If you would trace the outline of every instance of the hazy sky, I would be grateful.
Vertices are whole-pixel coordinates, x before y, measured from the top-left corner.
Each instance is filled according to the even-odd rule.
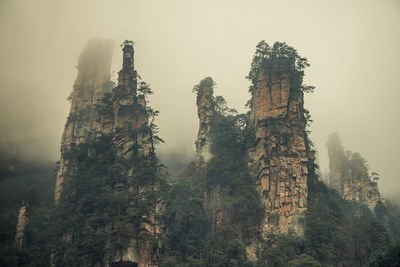
[[[315,94],[306,96],[305,102],[313,117],[311,137],[318,149],[321,170],[328,169],[325,143],[330,132],[338,131],[345,147],[361,153],[368,161],[371,169],[381,174],[380,188],[384,195],[400,195],[400,169],[399,165],[400,141],[400,1],[377,0],[345,1],[286,1],[180,0],[138,1],[114,0],[110,1],[0,0],[0,137],[21,141],[30,152],[43,158],[58,159],[61,135],[69,109],[68,98],[76,75],[76,66],[79,55],[90,38],[113,38],[116,43],[113,61],[113,72],[117,72],[120,67],[122,55],[118,44],[127,39],[135,41],[136,67],[143,79],[150,84],[154,92],[150,104],[161,112],[158,123],[166,143],[159,149],[164,152],[169,149],[193,151],[198,124],[193,86],[206,76],[212,76],[217,83],[216,94],[224,95],[230,106],[242,112],[249,97],[247,75],[256,44],[262,39],[271,44],[276,41],[284,41],[298,50],[301,55],[307,57],[312,66],[306,70],[305,83],[316,86]]]

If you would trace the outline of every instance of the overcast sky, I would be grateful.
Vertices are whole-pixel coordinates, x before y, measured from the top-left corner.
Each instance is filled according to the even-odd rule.
[[[344,147],[359,152],[367,159],[372,170],[381,174],[380,188],[385,196],[400,195],[400,156],[400,1],[377,0],[343,1],[287,1],[179,0],[139,1],[115,0],[111,1],[0,0],[0,138],[21,141],[25,150],[36,156],[54,160],[58,159],[61,136],[70,105],[67,100],[77,73],[75,68],[79,55],[90,38],[111,38],[116,42],[113,61],[114,74],[119,70],[122,56],[119,45],[124,39],[135,40],[136,66],[142,78],[150,84],[154,92],[150,105],[161,112],[158,123],[161,129],[161,136],[167,143],[159,148],[164,153],[169,149],[193,152],[198,123],[193,86],[206,76],[212,76],[217,83],[216,94],[224,95],[230,106],[242,112],[249,97],[247,75],[256,44],[262,39],[268,42],[285,41],[309,60],[311,67],[306,70],[305,83],[316,86],[315,94],[305,96],[305,105],[311,112],[314,122],[311,127],[311,137],[317,147],[322,172],[328,167],[325,144],[329,133],[339,131]]]

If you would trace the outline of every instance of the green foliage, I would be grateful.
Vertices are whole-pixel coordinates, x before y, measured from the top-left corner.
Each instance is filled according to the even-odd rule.
[[[253,90],[258,78],[260,72],[277,65],[284,68],[279,71],[284,71],[289,73],[293,73],[297,75],[304,75],[304,69],[309,66],[308,60],[298,54],[297,50],[283,42],[275,42],[272,47],[268,45],[265,41],[262,41],[257,44],[255,53],[252,60],[250,72],[246,78],[252,81],[253,86],[249,87],[251,92]],[[312,86],[305,86],[300,89],[305,92],[309,92],[313,91],[314,87]]]
[[[355,178],[362,180],[363,176],[367,178],[372,183],[376,183],[377,178],[378,174],[374,172],[372,176],[368,176],[368,170],[369,168],[367,162],[359,153],[348,150],[345,151],[341,143],[338,133],[333,133],[329,135],[328,140],[326,145],[328,149],[328,154],[331,162],[334,162],[341,173],[341,177],[349,177],[350,175]]]
[[[231,112],[225,112],[230,109],[222,107],[227,104],[221,96],[221,101],[216,102],[216,111],[213,116],[211,122],[211,137],[212,143],[211,148],[211,152],[213,156],[208,163],[203,181],[204,190],[211,192],[216,186],[220,186],[226,194],[223,194],[223,208],[235,219],[231,221],[232,228],[238,228],[241,233],[250,239],[256,237],[256,228],[262,215],[261,201],[259,195],[248,171],[246,153],[247,145],[251,135],[247,125],[248,117],[244,114],[236,115]]]
[[[131,141],[128,153],[121,156],[120,149],[115,146],[117,136],[100,134],[96,137],[88,135],[85,142],[78,145],[72,144],[68,151],[64,151],[63,158],[68,160],[70,164],[69,172],[63,184],[63,192],[59,203],[54,214],[54,223],[52,228],[55,237],[53,241],[56,253],[55,262],[57,266],[71,266],[92,265],[104,258],[106,244],[119,248],[126,247],[133,238],[139,242],[146,240],[157,246],[158,240],[142,231],[142,223],[149,218],[151,211],[159,200],[159,190],[162,183],[159,170],[161,166],[156,158],[154,145],[163,141],[158,135],[158,126],[154,123],[159,112],[144,106],[142,102],[152,91],[147,83],[140,81],[134,96],[133,105],[123,112],[135,112],[140,115],[145,115],[148,122],[139,129],[133,127],[129,122],[118,132],[126,135]],[[125,96],[124,90],[115,90],[111,93],[105,93],[96,106],[97,121],[104,118],[113,119],[115,99]],[[139,150],[141,145],[151,145],[151,150],[148,156],[140,156]],[[132,49],[133,42],[129,41],[124,41],[125,49]],[[112,84],[102,84],[106,87]]]
[[[139,95],[147,96],[153,94],[153,92],[150,87],[146,82],[142,81],[138,83],[140,84],[139,85],[137,90],[138,90]]]
[[[234,239],[229,241],[225,245],[224,249],[216,252],[216,253],[211,255],[206,263],[206,266],[214,266],[223,267],[227,266],[242,267],[249,267],[253,265],[248,261],[246,253],[245,247],[242,241],[237,239]]]
[[[203,205],[203,195],[192,186],[187,179],[182,179],[174,182],[171,186],[165,201],[165,211],[163,215],[164,224],[168,227],[163,245],[161,250],[160,265],[165,266],[203,266],[201,263],[207,253],[206,249],[207,235],[210,227]]]
[[[149,185],[154,185],[157,181],[157,169],[159,165],[155,158],[139,158],[123,159],[117,156],[111,136],[102,135],[79,145],[75,150],[74,158],[76,163],[76,169],[68,180],[64,181],[64,187],[62,196],[56,210],[54,229],[57,237],[56,250],[62,251],[64,255],[57,254],[56,261],[57,266],[76,266],[86,264],[93,264],[104,257],[106,237],[111,234],[112,240],[117,248],[125,247],[132,238],[141,239],[138,235],[141,223],[149,214],[150,209],[158,198],[152,190],[147,190]],[[127,172],[130,168],[134,168],[134,177],[127,176]],[[127,189],[131,187],[134,193]],[[110,230],[106,231],[107,226]]]
[[[400,239],[400,207],[395,205],[389,201],[387,199],[385,203],[379,202],[377,204],[374,209],[375,214],[377,218],[387,229],[393,238],[398,239]]]
[[[216,97],[214,102],[215,106],[215,111],[211,121],[211,129],[210,136],[212,141],[211,152],[213,156],[208,163],[202,181],[202,188],[211,194],[216,187],[220,191],[221,199],[220,208],[224,214],[223,225],[220,233],[215,233],[209,238],[213,248],[211,251],[210,260],[210,265],[221,266],[247,266],[248,262],[246,254],[244,250],[245,245],[257,238],[258,232],[258,226],[263,213],[261,202],[259,195],[248,171],[246,158],[247,144],[250,139],[251,134],[247,126],[248,118],[246,114],[241,114],[237,115],[235,111],[228,108],[225,101],[222,97]],[[233,254],[237,257],[228,256]]]
[[[12,245],[15,232],[17,204],[8,209],[9,187],[15,193],[17,186],[6,186],[10,181],[23,175],[13,168],[0,168],[1,190],[7,196],[0,199],[5,201],[1,211],[6,211],[0,221],[1,234],[0,265],[11,266],[18,262],[19,266],[45,266],[49,263],[51,251],[58,251],[54,258],[56,266],[92,266],[105,256],[105,244],[110,240],[116,248],[125,247],[131,239],[151,241],[156,248],[160,240],[140,231],[141,224],[162,195],[163,200],[161,221],[166,228],[161,242],[159,264],[163,266],[364,266],[399,266],[400,243],[390,239],[384,225],[393,236],[399,236],[400,215],[392,207],[379,202],[375,209],[375,215],[362,205],[344,200],[333,190],[318,182],[309,186],[309,196],[304,237],[287,234],[269,236],[257,252],[258,260],[250,262],[246,254],[246,246],[259,239],[259,228],[264,212],[256,185],[250,176],[246,158],[249,141],[255,140],[248,126],[248,114],[238,114],[234,109],[230,109],[222,96],[211,97],[213,113],[211,123],[212,157],[203,170],[195,162],[190,165],[183,178],[166,185],[159,176],[160,166],[153,150],[149,157],[140,158],[136,152],[129,158],[122,158],[118,155],[112,136],[103,135],[88,138],[86,142],[73,147],[64,157],[70,160],[76,168],[65,181],[63,193],[59,204],[54,211],[52,206],[45,203],[44,198],[50,203],[53,196],[39,197],[38,191],[23,191],[24,198],[32,204],[32,219],[27,231],[28,247],[19,251]],[[295,49],[277,41],[272,48],[263,41],[258,44],[248,78],[255,84],[259,73],[276,65],[289,67],[285,70],[301,76],[308,65],[307,59],[300,57]],[[328,146],[330,153],[335,154],[345,170],[360,173],[366,170],[366,161],[357,153],[345,152],[338,138],[334,136]],[[136,142],[140,135],[150,136],[148,142],[154,144],[162,141],[158,136],[158,128],[154,121],[159,112],[147,107],[145,111],[150,123],[137,130],[127,130],[128,136]],[[220,194],[216,205],[223,215],[222,225],[214,225],[205,207],[205,195],[210,196],[216,192]],[[112,95],[108,93],[100,101],[97,110],[100,116],[113,116]],[[215,84],[211,77],[207,77],[192,89],[199,95],[207,89],[212,94]],[[270,129],[283,136],[288,134],[278,121],[269,120]],[[152,93],[148,84],[140,81],[138,89],[139,96],[145,96]],[[315,87],[303,85],[299,90],[311,93]],[[304,124],[312,123],[309,112],[305,110]],[[133,150],[137,152],[139,144],[134,141]],[[23,174],[31,177],[32,169]],[[15,201],[23,199],[16,193]],[[26,183],[15,183],[23,188]],[[125,45],[133,45],[126,40]],[[315,177],[311,173],[308,180]],[[78,119],[73,116],[69,120]]]
[[[397,242],[392,242],[388,244],[384,247],[379,249],[372,254],[368,262],[368,267],[391,267],[400,266],[400,241],[395,241]]]
[[[300,254],[299,256],[289,262],[287,265],[293,267],[321,267],[322,265],[314,258],[306,254]]]
[[[322,182],[317,182],[313,191],[313,197],[309,198],[304,236],[284,235],[279,235],[269,236],[267,241],[263,245],[256,266],[365,266],[367,263],[371,254],[387,244],[390,240],[386,230],[377,220],[375,216],[370,212],[368,208],[356,202],[351,202],[343,199],[338,195],[336,191],[328,188]]]
[[[50,205],[54,202],[50,201],[51,204],[43,204],[39,206],[33,207],[30,212],[31,216],[30,221],[26,229],[27,241],[27,245],[23,249],[19,251],[17,256],[18,260],[18,266],[47,266],[50,261],[51,248],[52,249],[50,240],[54,238],[51,228],[52,219],[53,219],[52,215],[54,208]]]
[[[195,85],[193,89],[192,88],[192,92],[196,92],[197,93],[203,89],[206,88],[210,88],[211,90],[211,94],[212,96],[213,89],[215,85],[215,83],[211,77],[207,77],[203,79],[202,79],[198,85]]]
[[[100,116],[98,117],[105,116],[112,116],[113,114],[112,93],[105,93],[101,99],[100,100],[98,104],[97,103],[95,107],[97,114]]]
[[[224,116],[219,114],[215,114],[212,119],[211,138],[212,141],[211,152],[216,160],[227,160],[220,157],[227,157],[233,160],[236,160],[242,158],[241,151],[242,153],[245,147],[244,139],[246,135],[237,125],[239,117],[237,116]]]
[[[313,93],[315,89],[315,86],[303,85],[302,87],[301,85],[301,90],[306,93]]]
[[[306,127],[310,127],[310,126],[313,121],[311,118],[311,115],[309,111],[310,110],[304,109],[304,118]]]
[[[124,42],[120,44],[120,47],[129,46],[133,46],[134,44],[134,42],[130,40],[125,40]]]
[[[98,140],[92,140],[89,142],[81,144],[76,148],[76,152],[73,157],[77,163],[77,169],[72,177],[64,182],[64,190],[59,204],[56,211],[56,222],[54,226],[55,233],[59,240],[55,247],[60,251],[65,251],[66,257],[65,262],[67,266],[78,265],[82,264],[87,261],[93,262],[96,256],[100,258],[105,240],[100,235],[104,233],[102,228],[109,222],[118,215],[116,211],[121,209],[126,210],[126,201],[117,202],[112,191],[114,181],[110,178],[115,176],[114,171],[108,167],[116,161],[115,151],[112,148],[111,137],[107,136],[103,136]],[[66,239],[74,240],[74,245],[68,250],[66,249],[67,245]],[[62,254],[55,261],[62,266]],[[77,257],[81,253],[86,257]],[[118,205],[114,208],[111,203]],[[71,234],[68,238],[64,236]]]
[[[349,266],[364,266],[372,252],[389,241],[388,235],[385,229],[376,219],[367,207],[363,206],[356,202],[352,202],[344,200],[339,196],[335,190],[329,189],[319,181],[316,185],[315,198],[310,200],[308,208],[307,221],[304,238],[305,240],[306,252],[318,260],[325,266],[333,265],[338,266],[342,265]]]
[[[258,226],[262,213],[261,201],[255,187],[255,183],[251,180],[247,167],[247,162],[245,158],[249,133],[247,126],[248,117],[244,114],[239,114],[234,110],[228,107],[223,96],[211,97],[211,107],[214,111],[211,121],[211,130],[210,137],[212,141],[211,151],[213,156],[204,168],[200,170],[197,164],[190,165],[185,179],[172,183],[166,203],[165,222],[167,229],[165,242],[160,259],[160,266],[251,266],[246,254],[246,244],[257,237]],[[219,208],[224,214],[224,221],[220,231],[211,230],[213,224],[204,208],[204,192],[210,196],[216,188],[222,188]],[[215,84],[211,77],[206,77],[192,90],[201,96],[207,89],[212,91]]]
[[[287,264],[295,259],[304,252],[304,241],[300,237],[290,234],[283,234],[281,235],[270,235],[267,240],[263,245],[262,251],[260,253],[259,258],[255,264],[255,266],[272,266],[292,266]]]
[[[213,99],[214,108],[217,114],[224,116],[232,116],[238,113],[237,112],[235,109],[233,109],[229,108],[225,99],[221,96],[215,96]]]
[[[158,115],[159,115],[159,111],[153,109],[147,106],[145,111],[148,119],[148,124],[145,128],[145,133],[146,131],[149,135],[153,143],[153,145],[156,145],[160,143],[164,143],[164,140],[159,137],[159,128],[155,123],[155,121]]]
[[[16,153],[18,144],[12,143],[0,145],[0,236],[0,266],[14,266],[18,262],[19,266],[46,266],[42,264],[48,256],[49,234],[46,227],[49,225],[48,216],[52,208],[55,177],[54,162],[49,162],[30,159],[26,158],[22,153]],[[30,224],[26,231],[27,237],[26,243],[27,247],[19,251],[15,245],[15,236],[18,212],[23,201],[27,201],[30,205],[29,212],[31,215]]]

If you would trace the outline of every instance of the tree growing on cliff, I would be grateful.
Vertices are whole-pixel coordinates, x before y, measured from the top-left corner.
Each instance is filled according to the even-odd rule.
[[[205,77],[205,78],[201,80],[199,84],[194,86],[192,90],[193,93],[199,93],[199,91],[203,91],[200,89],[209,88],[212,90],[212,94],[213,93],[213,89],[216,84],[212,78],[210,77]]]
[[[263,40],[258,43],[256,47],[256,51],[253,57],[249,74],[246,78],[250,79],[254,83],[258,79],[258,75],[260,71],[268,65],[272,64],[279,61],[281,59],[287,59],[290,64],[291,70],[299,72],[303,74],[304,69],[309,66],[308,60],[304,57],[302,57],[298,54],[297,50],[283,42],[275,42],[271,48],[268,44]]]
[[[105,244],[110,241],[105,236],[111,236],[116,248],[126,247],[128,243],[133,237],[140,241],[144,236],[138,234],[143,220],[150,215],[150,204],[156,201],[156,193],[146,189],[148,185],[159,184],[158,170],[160,166],[156,157],[139,158],[135,155],[128,159],[122,158],[118,155],[111,135],[100,135],[78,145],[70,158],[77,163],[77,168],[65,184],[64,191],[57,206],[53,228],[55,237],[65,236],[56,241],[57,251],[63,251],[64,255],[56,255],[55,262],[61,266],[64,262],[67,266],[82,266],[86,264],[93,264],[105,256]],[[133,167],[135,171],[134,177],[127,176],[127,170]],[[135,189],[135,195],[125,188]],[[112,226],[112,231],[107,232],[107,226]],[[68,242],[68,232],[73,234]],[[124,184],[124,188],[120,188],[120,184]]]
[[[146,97],[149,95],[153,94],[153,92],[150,87],[146,82],[142,81],[140,81],[138,87],[138,91],[139,95],[142,95]]]
[[[277,64],[282,64],[286,67],[285,71],[299,75],[303,76],[305,68],[310,66],[306,57],[302,57],[298,54],[297,50],[283,42],[275,42],[272,47],[267,43],[263,40],[258,43],[256,47],[256,51],[253,57],[249,74],[245,77],[252,82],[249,91],[253,91],[258,79],[260,72],[272,67]],[[306,93],[313,92],[316,87],[304,85],[297,89],[301,90]]]

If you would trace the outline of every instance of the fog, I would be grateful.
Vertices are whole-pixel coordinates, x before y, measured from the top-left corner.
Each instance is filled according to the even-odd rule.
[[[161,112],[158,122],[161,137],[167,142],[158,149],[164,154],[171,150],[182,151],[188,156],[193,153],[198,124],[193,86],[206,76],[212,76],[217,84],[216,93],[224,96],[232,107],[242,112],[249,97],[248,90],[249,82],[244,78],[248,73],[256,44],[261,40],[269,42],[284,41],[298,50],[301,55],[307,57],[311,65],[306,71],[305,83],[316,86],[315,93],[306,96],[305,103],[312,115],[311,137],[318,151],[321,170],[326,170],[328,165],[325,144],[328,134],[334,131],[339,131],[344,147],[359,152],[368,160],[371,169],[381,175],[379,186],[385,197],[400,196],[398,159],[400,151],[400,78],[400,1],[255,1],[209,0],[130,1],[122,0],[108,1],[0,0],[0,122],[1,141],[10,140],[18,143],[23,152],[35,157],[56,161],[59,157],[59,146],[70,103],[66,100],[72,89],[79,55],[90,38],[112,38],[117,45],[126,39],[135,41],[136,66],[142,78],[151,85],[154,92],[149,104]],[[122,55],[119,47],[115,45],[113,61],[113,76],[120,69]]]

